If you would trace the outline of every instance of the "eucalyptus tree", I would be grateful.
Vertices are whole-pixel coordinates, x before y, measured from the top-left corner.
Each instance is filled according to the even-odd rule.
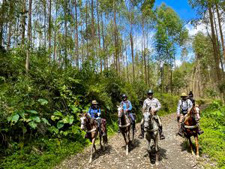
[[[170,65],[170,73],[171,71],[170,80],[170,89],[171,93],[173,91],[172,86],[172,70],[175,60],[175,56],[177,48],[183,45],[185,45],[184,44],[188,37],[188,32],[184,25],[183,21],[180,18],[172,8],[168,7],[163,3],[161,6],[156,9],[156,23],[155,46],[157,54],[157,59],[162,62],[166,63]]]

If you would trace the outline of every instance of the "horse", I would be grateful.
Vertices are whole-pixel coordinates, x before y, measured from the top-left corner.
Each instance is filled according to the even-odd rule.
[[[130,154],[129,153],[129,145],[131,141],[130,138],[130,134],[131,124],[130,120],[128,116],[128,113],[123,110],[122,106],[118,106],[118,117],[121,118],[121,124],[119,124],[119,128],[123,136],[126,146],[126,155]]]
[[[191,151],[192,155],[195,155],[194,150],[193,152],[193,147],[191,139],[192,135],[193,136],[195,140],[196,149],[196,153],[197,159],[199,156],[199,150],[198,133],[198,126],[196,122],[196,116],[199,110],[198,107],[195,107],[193,106],[186,116],[184,120],[184,124],[183,122],[182,127],[184,134],[185,138],[187,138],[189,142],[189,144]]]
[[[105,128],[105,134],[103,137],[102,132],[99,132],[99,129],[98,124],[96,120],[91,118],[87,113],[85,113],[80,115],[81,127],[82,130],[86,130],[87,134],[86,135],[90,140],[92,143],[91,150],[91,154],[90,158],[89,163],[91,163],[93,158],[93,150],[94,148],[96,152],[96,149],[95,142],[99,134],[100,142],[100,146],[103,151],[105,150],[105,147],[107,143],[107,137],[106,124],[102,123],[101,124],[101,129]],[[102,143],[102,136],[103,138],[103,146]],[[106,123],[102,118],[101,120]]]
[[[156,153],[156,160],[155,164],[158,165],[159,165],[159,148],[158,144],[159,138],[159,128],[157,123],[155,119],[154,118],[153,112],[149,111],[151,112],[145,112],[143,115],[143,122],[145,134],[145,137],[147,141],[147,151],[150,152],[151,150],[150,144],[152,139],[154,142],[154,146]]]

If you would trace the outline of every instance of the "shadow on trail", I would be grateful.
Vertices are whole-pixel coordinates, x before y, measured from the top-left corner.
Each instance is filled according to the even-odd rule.
[[[148,151],[148,154],[147,154],[143,157],[147,157],[148,155],[149,158],[149,160],[151,164],[155,164],[156,160],[156,152],[153,144],[151,147],[151,151]],[[166,155],[166,151],[168,150],[161,148],[159,148],[159,162],[163,160],[164,159],[168,159]]]
[[[132,144],[132,142],[130,143],[129,152],[130,152],[136,148],[140,147],[140,141],[138,139],[134,139],[133,142]]]
[[[102,156],[107,155],[105,154],[110,154],[112,149],[112,146],[108,145],[107,147],[106,145],[104,152],[101,148],[97,148],[96,152],[94,152],[93,157],[93,161],[97,159]]]
[[[191,154],[191,151],[188,140],[186,139],[180,144],[181,148],[181,151],[185,151]],[[196,152],[196,147],[195,142],[192,138],[193,151]],[[199,155],[203,154],[202,153],[202,149],[203,148],[199,147]]]

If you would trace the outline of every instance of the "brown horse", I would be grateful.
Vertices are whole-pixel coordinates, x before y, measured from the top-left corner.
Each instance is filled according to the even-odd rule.
[[[193,147],[191,139],[192,135],[193,136],[195,140],[196,150],[196,156],[199,157],[199,150],[198,133],[198,127],[196,121],[197,110],[196,107],[192,107],[191,110],[190,110],[185,118],[184,122],[182,126],[183,132],[184,130],[184,135],[189,141],[191,151],[192,155],[195,155],[194,150],[193,152]]]
[[[98,135],[99,135],[100,141],[100,145],[101,149],[105,150],[105,146],[107,143],[107,134],[106,127],[104,123],[101,123],[101,129],[105,128],[105,134],[103,137],[102,132],[99,132],[98,124],[96,120],[91,118],[87,113],[84,114],[80,115],[81,127],[82,130],[86,130],[87,134],[86,136],[89,138],[92,143],[91,150],[91,154],[89,162],[90,163],[92,162],[93,154],[93,150],[94,148],[96,152],[95,140],[96,141]],[[102,143],[102,136],[103,138],[103,146]],[[103,122],[104,122],[103,118],[102,121]]]
[[[129,153],[129,145],[131,141],[130,139],[130,135],[131,123],[129,119],[127,111],[126,113],[125,113],[122,107],[123,106],[118,106],[118,117],[122,118],[121,119],[121,124],[119,124],[119,127],[122,134],[124,138],[124,140],[126,144],[126,155],[130,154]]]

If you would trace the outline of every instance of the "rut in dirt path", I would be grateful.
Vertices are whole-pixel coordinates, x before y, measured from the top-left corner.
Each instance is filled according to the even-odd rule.
[[[164,132],[166,139],[159,141],[159,149],[160,155],[159,162],[159,166],[154,166],[154,154],[149,155],[153,158],[150,158],[146,150],[147,144],[145,139],[138,139],[138,135],[140,134],[140,125],[136,126],[138,131],[135,135],[134,143],[131,147],[128,157],[125,153],[124,141],[121,134],[115,134],[113,137],[109,138],[109,142],[108,146],[105,151],[101,151],[97,145],[97,152],[94,153],[93,162],[90,164],[88,163],[90,155],[90,147],[87,147],[84,152],[71,157],[62,162],[56,169],[113,169],[130,169],[128,168],[137,169],[147,168],[178,169],[191,169],[193,168],[200,169],[204,168],[204,164],[207,163],[205,158],[201,157],[198,159],[189,152],[186,147],[186,142],[182,137],[176,136],[177,130],[176,114],[170,114],[162,118]]]

